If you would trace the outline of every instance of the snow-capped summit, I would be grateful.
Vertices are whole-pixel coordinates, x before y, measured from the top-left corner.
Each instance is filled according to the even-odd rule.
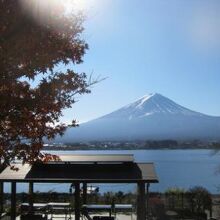
[[[156,114],[170,114],[175,115],[202,116],[203,114],[193,111],[181,106],[169,99],[157,93],[151,93],[151,94],[143,96],[143,97],[128,105],[116,111],[105,116],[103,117],[113,117],[128,118],[129,120],[137,118],[146,117]]]
[[[220,140],[220,117],[209,116],[186,108],[180,105],[158,93],[151,93],[153,94],[146,95],[130,104],[127,105],[109,114],[103,116],[99,118],[80,125],[80,128],[70,128],[61,139],[59,137],[59,142],[66,142],[100,140],[136,140],[159,139],[205,139]]]

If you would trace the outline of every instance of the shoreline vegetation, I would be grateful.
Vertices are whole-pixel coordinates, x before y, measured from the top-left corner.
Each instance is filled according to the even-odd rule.
[[[219,203],[220,199],[219,195],[211,194],[203,187],[195,187],[185,192],[179,189],[168,189],[165,193],[155,192],[149,192],[149,210],[152,216],[154,216],[158,219],[167,219],[168,213],[170,212],[175,213],[176,216],[185,217],[191,218],[200,216],[199,220],[200,219],[207,219],[207,210],[209,216],[213,215],[218,217],[219,211]],[[88,204],[132,204],[134,213],[136,212],[136,208],[137,194],[129,192],[130,193],[126,193],[119,191],[114,193],[113,192],[99,193],[88,195],[87,200]],[[34,193],[34,202],[41,203],[47,203],[52,201],[61,202],[70,202],[72,207],[75,207],[74,200],[74,195],[71,193],[58,193],[53,191],[45,192],[40,192],[38,191]],[[24,202],[28,202],[29,198],[28,193],[23,192],[17,194],[17,200],[19,204]],[[6,213],[10,213],[10,193],[6,193],[4,197],[4,208]],[[18,212],[21,213],[19,206],[18,207]]]
[[[192,149],[190,150],[197,149],[220,150],[220,142],[214,141],[203,141],[197,140],[187,141],[165,140],[148,140],[144,141],[95,141],[87,142],[65,143],[58,143],[44,144],[43,150],[60,150],[64,151],[75,150],[164,150],[182,150],[186,149],[187,150]]]

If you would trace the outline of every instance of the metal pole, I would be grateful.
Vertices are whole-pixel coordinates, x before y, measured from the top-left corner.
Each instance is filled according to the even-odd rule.
[[[0,216],[2,214],[4,210],[4,205],[3,207],[4,201],[4,182],[0,182]],[[3,167],[5,166],[2,165],[2,161],[0,158],[0,172],[3,171]]]
[[[75,220],[80,220],[80,183],[78,182],[76,183],[75,184]]]
[[[0,214],[2,214],[4,210],[3,203],[4,205],[4,182],[0,182]]]
[[[150,183],[147,183],[146,190],[146,216],[148,220],[149,214],[149,191]]]
[[[83,204],[87,204],[87,183],[83,183]]]
[[[137,184],[137,194],[138,192],[137,199],[137,220],[145,220],[146,218],[146,202],[145,197],[146,199],[145,194],[145,183],[143,182],[141,182]]]
[[[11,220],[16,220],[16,182],[12,182],[11,185]]]
[[[33,182],[29,182],[29,213],[32,214],[33,214],[33,193],[34,189],[33,186],[34,188]]]

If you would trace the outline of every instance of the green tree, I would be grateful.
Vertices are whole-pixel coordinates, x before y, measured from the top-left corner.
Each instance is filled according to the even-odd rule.
[[[185,190],[181,188],[175,187],[173,188],[169,188],[165,191],[165,195],[168,200],[169,207],[173,209],[178,208],[179,208],[179,207],[183,209],[184,205],[184,200]]]
[[[43,161],[52,159],[54,156],[41,153],[44,138],[51,139],[58,134],[62,134],[68,126],[60,122],[63,109],[70,108],[75,101],[75,94],[82,94],[90,92],[88,89],[89,83],[85,73],[77,73],[73,69],[61,68],[62,70],[57,70],[60,65],[64,65],[71,64],[71,66],[82,63],[82,58],[88,48],[88,46],[80,35],[83,31],[83,16],[74,12],[67,14],[61,1],[11,0],[0,0],[0,7],[0,84],[0,157],[3,167],[10,165],[16,157],[24,162],[32,163],[36,161]],[[51,8],[45,13],[45,4],[48,2],[56,2],[56,6]],[[77,126],[76,121],[73,120],[72,126]]]
[[[211,195],[208,191],[208,190],[203,187],[199,186],[196,186],[192,188],[188,191],[189,199],[189,201],[191,205],[192,209],[192,212],[194,212],[198,214],[200,213],[204,213],[205,210],[211,210],[212,200]]]
[[[120,203],[122,203],[123,199],[125,198],[125,194],[121,191],[119,191],[115,193],[116,200]]]

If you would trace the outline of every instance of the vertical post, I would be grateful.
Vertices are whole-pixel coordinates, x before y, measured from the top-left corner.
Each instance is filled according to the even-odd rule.
[[[4,203],[4,182],[0,182],[0,215],[3,213],[4,209],[3,205]]]
[[[149,214],[149,191],[150,183],[147,183],[146,190],[146,216],[148,220]]]
[[[83,204],[87,204],[87,183],[83,183]]]
[[[211,201],[209,213],[211,215],[208,217],[212,218],[213,209],[213,205],[212,201]]]
[[[137,220],[145,220],[146,218],[146,202],[145,197],[146,199],[145,194],[145,183],[143,182],[139,182],[137,185],[137,194],[138,192],[137,197]]]
[[[16,182],[11,182],[11,220],[15,220],[16,218]]]
[[[32,214],[33,214],[33,195],[34,187],[33,189],[34,185],[33,187],[33,182],[29,182],[29,213]]]
[[[76,183],[75,184],[75,220],[80,220],[80,183],[78,182]]]

